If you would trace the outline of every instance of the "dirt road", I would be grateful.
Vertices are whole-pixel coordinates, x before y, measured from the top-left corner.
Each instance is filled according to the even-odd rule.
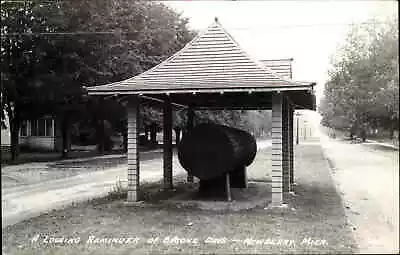
[[[399,154],[398,150],[377,148],[367,144],[353,144],[343,141],[331,139],[321,133],[321,144],[323,147],[325,156],[330,159],[333,169],[332,173],[337,186],[338,191],[341,192],[346,210],[347,217],[354,230],[357,241],[359,245],[360,253],[399,253]]]
[[[39,215],[44,212],[54,209],[69,205],[74,202],[84,201],[92,198],[104,196],[116,186],[118,180],[126,181],[126,164],[121,165],[104,170],[90,171],[69,177],[37,182],[27,185],[21,185],[13,187],[2,188],[2,209],[3,214],[2,218],[3,228],[19,221]],[[163,164],[160,158],[142,161],[140,162],[140,182],[154,182],[160,180],[163,176]],[[180,165],[176,155],[174,155],[173,162],[173,175],[186,174],[186,172]],[[271,145],[271,141],[260,141],[258,144],[258,149],[265,149]],[[258,175],[248,177],[260,179]],[[19,165],[18,168],[24,168],[24,165]],[[35,166],[31,172],[35,172]],[[29,165],[25,163],[25,168]]]
[[[113,154],[109,155],[105,155],[92,157],[86,157],[58,160],[24,163],[25,164],[8,165],[2,166],[1,172],[2,176],[2,181],[1,183],[2,189],[7,188],[24,185],[28,185],[46,181],[66,178],[97,171],[106,170],[120,165],[127,164],[126,154]],[[148,151],[140,151],[140,157],[141,161],[145,161],[157,158],[162,158],[162,152],[161,148],[156,150]],[[43,157],[49,158],[49,156],[45,154]],[[36,154],[31,155],[35,156]]]
[[[2,189],[2,218],[3,228],[24,219],[36,216],[49,210],[67,206],[74,202],[84,201],[92,198],[106,195],[117,184],[118,180],[126,180],[126,164],[106,170],[103,170],[81,174],[71,177],[25,185]],[[149,182],[156,181],[162,178],[162,160],[157,159],[141,162],[140,182]],[[175,156],[174,163],[174,175],[186,173],[180,166]]]

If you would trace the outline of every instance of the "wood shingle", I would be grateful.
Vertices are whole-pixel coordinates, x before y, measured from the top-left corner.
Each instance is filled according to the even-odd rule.
[[[200,90],[215,89],[219,90],[228,89],[248,89],[285,87],[295,89],[298,87],[310,86],[311,84],[294,81],[278,72],[276,72],[267,65],[250,57],[239,45],[227,31],[222,26],[217,20],[203,32],[198,35],[182,49],[163,62],[143,73],[131,78],[115,83],[91,87],[87,88],[90,95],[114,93],[145,94],[149,92],[159,92],[184,93],[191,90]]]
[[[286,79],[292,79],[292,63],[293,59],[289,58],[291,59],[276,59],[264,60],[260,60],[260,62],[264,64],[266,67],[270,69],[277,74]]]

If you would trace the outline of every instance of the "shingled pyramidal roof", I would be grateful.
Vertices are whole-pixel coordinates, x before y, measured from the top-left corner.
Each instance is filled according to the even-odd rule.
[[[273,87],[288,87],[304,86],[304,83],[299,83],[278,75],[264,64],[251,58],[238,44],[233,38],[221,25],[217,20],[203,32],[198,35],[182,49],[158,65],[139,75],[122,81],[110,84],[92,87],[88,88],[89,94],[98,92],[113,93],[121,92],[144,93],[148,91],[183,91],[193,89],[211,89],[248,88]]]

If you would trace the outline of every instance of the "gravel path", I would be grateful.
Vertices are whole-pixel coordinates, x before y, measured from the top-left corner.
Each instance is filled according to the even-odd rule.
[[[352,144],[341,141],[331,139],[321,133],[321,140],[325,154],[329,159],[333,167],[333,174],[337,187],[341,194],[345,203],[346,212],[348,219],[353,226],[359,247],[361,253],[399,253],[399,154],[398,150],[383,150],[367,144]]]

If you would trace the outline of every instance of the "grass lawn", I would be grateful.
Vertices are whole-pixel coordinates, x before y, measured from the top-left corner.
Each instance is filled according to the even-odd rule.
[[[351,229],[347,226],[341,200],[333,185],[326,162],[322,155],[321,146],[307,145],[299,145],[296,154],[297,162],[295,196],[291,198],[287,208],[265,208],[267,203],[242,210],[211,210],[198,207],[195,203],[191,205],[168,202],[167,198],[188,189],[188,185],[182,182],[176,184],[176,190],[168,194],[157,192],[160,183],[144,185],[142,189],[144,202],[139,206],[123,206],[121,202],[125,199],[120,196],[111,196],[72,206],[62,210],[57,210],[3,229],[3,251],[7,254],[177,254],[221,254],[312,253],[319,254],[323,253],[346,254],[357,252]],[[261,186],[261,182],[253,182],[252,186]],[[106,238],[118,238],[108,243]],[[53,244],[56,240],[63,243]],[[267,196],[264,201],[270,201]]]

